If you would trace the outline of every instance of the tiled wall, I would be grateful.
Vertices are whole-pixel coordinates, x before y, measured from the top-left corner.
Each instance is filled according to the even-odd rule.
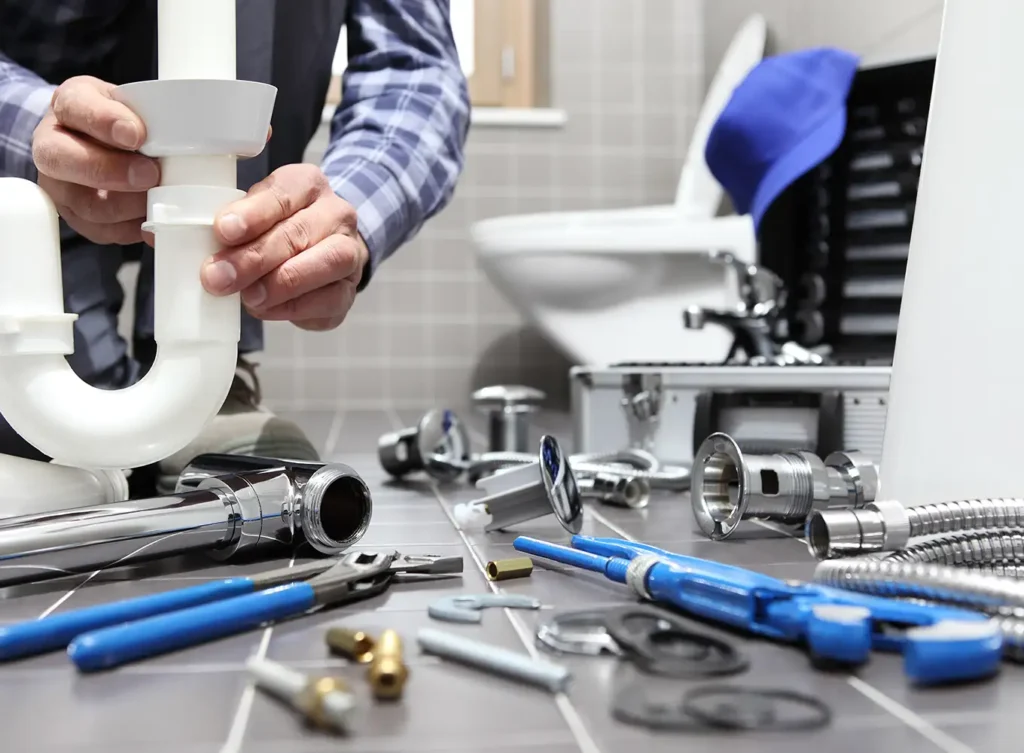
[[[863,64],[868,65],[935,55],[941,23],[943,0],[720,0],[705,3],[705,73],[710,78],[738,25],[751,13],[758,12],[766,17],[770,30],[770,49],[777,52],[816,46],[837,46],[863,55]]]
[[[333,334],[310,334],[286,325],[270,325],[266,352],[257,360],[268,404],[281,408],[393,405],[412,408],[465,403],[472,387],[499,381],[525,382],[546,389],[556,403],[566,401],[568,364],[502,300],[477,269],[467,227],[477,219],[515,213],[609,207],[672,202],[687,140],[703,93],[702,0],[552,0],[553,101],[569,115],[561,129],[475,127],[470,138],[466,171],[451,205],[384,266],[357,303],[348,321]],[[308,157],[315,159],[322,145],[315,142]]]

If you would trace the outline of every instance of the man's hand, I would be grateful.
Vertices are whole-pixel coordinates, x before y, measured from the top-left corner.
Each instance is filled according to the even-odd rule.
[[[68,80],[55,90],[49,109],[33,135],[33,158],[39,173],[38,182],[56,204],[59,213],[73,230],[95,243],[128,245],[142,240],[141,226],[147,211],[147,190],[160,184],[160,171],[157,161],[134,153],[146,140],[145,124],[128,107],[110,98],[113,85],[91,77],[77,77]]]
[[[287,320],[306,330],[330,330],[340,325],[354,302],[356,289],[370,254],[358,233],[355,209],[334,193],[319,167],[301,164],[282,167],[251,188],[246,197],[224,209],[216,219],[214,229],[225,248],[209,260],[202,270],[202,280],[207,291],[220,296],[240,292],[243,304],[254,316],[264,320]]]

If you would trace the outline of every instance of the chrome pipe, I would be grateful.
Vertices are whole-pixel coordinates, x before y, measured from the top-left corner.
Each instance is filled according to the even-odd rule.
[[[369,525],[373,504],[368,487],[354,470],[343,464],[327,464],[310,472],[309,468],[277,461],[277,467],[204,478],[194,472],[176,493],[159,497],[8,519],[0,522],[0,586],[39,581],[112,567],[133,564],[198,550],[222,561],[238,554],[305,543],[324,556],[337,554],[359,541]]]

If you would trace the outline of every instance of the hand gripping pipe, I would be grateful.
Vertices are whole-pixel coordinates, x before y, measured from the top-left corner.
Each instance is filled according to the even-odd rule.
[[[219,560],[244,552],[307,543],[318,553],[334,556],[359,541],[369,524],[373,508],[369,489],[353,468],[340,464],[288,463],[267,459],[262,467],[227,475],[201,477],[202,471],[194,467],[174,495],[9,519],[0,522],[0,586],[57,578],[69,574],[138,563],[201,549]]]
[[[65,357],[74,351],[73,315],[64,312],[57,210],[49,197],[36,184],[17,178],[0,178],[0,412],[27,442],[64,465],[112,469],[144,466],[170,456],[193,440],[222,405],[235,373],[240,321],[239,295],[216,297],[205,292],[200,281],[201,264],[219,249],[211,226],[219,209],[245,194],[237,189],[236,157],[257,155],[265,145],[277,89],[258,82],[236,81],[236,0],[158,0],[159,80],[126,84],[112,93],[141,117],[148,131],[140,153],[161,160],[161,185],[148,193],[147,229],[155,236],[155,338],[159,350],[154,364],[142,381],[123,390],[108,391],[87,386],[71,369]]]
[[[858,510],[832,510],[818,512],[808,519],[805,531],[808,546],[820,560],[873,552],[902,550],[913,538],[958,532],[1024,529],[1024,499],[1010,499],[975,499],[906,507],[894,500],[875,501]]]

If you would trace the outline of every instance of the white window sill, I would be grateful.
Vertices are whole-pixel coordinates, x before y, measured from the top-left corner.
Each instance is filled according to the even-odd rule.
[[[474,107],[471,116],[472,127],[505,128],[561,128],[567,123],[567,114],[564,110],[552,108],[514,108]],[[323,110],[322,120],[326,124],[331,122],[336,106],[332,105],[326,105]]]

